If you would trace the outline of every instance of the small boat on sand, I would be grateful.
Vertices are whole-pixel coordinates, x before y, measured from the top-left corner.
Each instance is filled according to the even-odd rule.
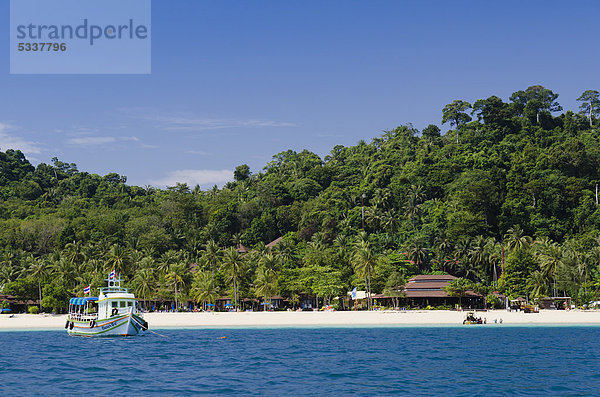
[[[138,301],[133,294],[126,289],[121,287],[121,281],[113,271],[107,280],[108,288],[100,288],[99,297],[87,297],[71,298],[69,304],[69,314],[65,327],[69,335],[91,336],[133,336],[148,329],[148,324],[143,318]]]
[[[465,320],[463,320],[463,324],[465,325],[480,324],[484,324],[484,321],[480,318],[475,317],[473,312],[468,312],[465,318]]]

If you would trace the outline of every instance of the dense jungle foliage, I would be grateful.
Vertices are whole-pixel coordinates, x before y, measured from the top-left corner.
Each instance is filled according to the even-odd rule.
[[[126,185],[126,177],[114,173],[103,176],[79,171],[75,165],[53,159],[52,164],[31,165],[20,151],[8,150],[0,153],[0,286],[5,292],[24,298],[41,299],[45,308],[61,309],[71,294],[82,294],[84,286],[101,287],[109,270],[116,269],[139,296],[145,299],[212,302],[220,296],[269,298],[277,293],[298,304],[300,294],[316,295],[326,303],[355,287],[395,295],[410,275],[443,271],[471,281],[480,292],[500,291],[514,297],[572,296],[580,305],[597,297],[600,283],[600,212],[597,192],[600,175],[599,93],[590,89],[580,96],[581,109],[563,112],[555,93],[539,85],[513,93],[508,103],[495,96],[469,103],[460,99],[444,107],[441,120],[451,128],[444,134],[433,124],[419,132],[410,125],[402,125],[372,140],[349,147],[335,146],[324,159],[308,151],[279,153],[259,172],[254,173],[244,164],[236,168],[233,181],[207,191],[181,184],[164,190]],[[271,248],[264,245],[282,236],[284,240]],[[251,249],[247,254],[238,252],[239,243]]]

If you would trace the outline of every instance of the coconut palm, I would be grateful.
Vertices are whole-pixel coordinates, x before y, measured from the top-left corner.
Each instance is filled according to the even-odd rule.
[[[173,250],[170,250],[163,253],[158,260],[157,269],[160,274],[164,274],[168,272],[168,271],[171,266],[179,261],[179,255],[177,251]]]
[[[67,257],[71,264],[76,268],[78,272],[81,272],[81,267],[86,259],[81,241],[74,241],[67,244],[66,243],[65,248],[67,252]]]
[[[217,244],[214,240],[210,240],[204,245],[203,256],[206,261],[205,263],[209,268],[213,277],[214,277],[214,273],[216,269],[218,269],[221,258],[221,250]]]
[[[258,262],[260,267],[261,266],[265,268],[270,269],[275,271],[278,267],[278,263],[277,259],[274,255],[269,252],[268,252],[261,255]],[[311,246],[312,242],[309,242],[309,247]]]
[[[192,285],[191,293],[193,297],[197,303],[203,303],[203,309],[206,303],[214,304],[219,295],[218,296],[218,291],[215,285],[213,276],[210,272],[199,271],[195,275]]]
[[[524,234],[524,232],[518,224],[507,230],[507,232],[504,237],[504,240],[509,251],[517,251],[529,248],[532,242],[532,238]]]
[[[469,259],[473,268],[477,270],[479,280],[480,279],[488,279],[488,268],[486,250],[486,240],[482,235],[475,237],[472,241],[471,247],[468,254]]]
[[[257,271],[254,283],[255,292],[257,296],[263,297],[265,305],[265,312],[267,308],[267,302],[270,302],[272,296],[277,292],[278,284],[278,278],[275,270],[264,265],[261,265]]]
[[[544,248],[537,256],[539,261],[541,270],[541,274],[546,278],[552,280],[554,286],[555,284],[555,275],[558,267],[563,266],[563,255],[562,248],[556,243],[551,243]],[[556,294],[555,288],[553,288],[553,293]]]
[[[58,258],[54,258],[50,265],[52,271],[53,279],[64,286],[73,286],[74,276],[76,273],[74,267],[68,259],[64,257],[60,257]]]
[[[367,300],[368,310],[371,310],[372,306],[371,297],[371,279],[375,272],[375,266],[377,262],[377,258],[375,254],[368,243],[363,240],[359,240],[355,246],[352,258],[353,263],[354,261],[354,268],[357,275],[365,279],[367,294]]]
[[[28,266],[27,270],[29,275],[38,281],[39,302],[40,312],[42,308],[41,306],[42,294],[41,283],[43,279],[47,276],[49,268],[45,260],[40,258],[36,259],[32,257],[30,261],[28,261]]]
[[[174,289],[175,303],[175,310],[177,310],[179,306],[178,303],[178,294],[179,290],[178,287],[184,284],[184,277],[186,266],[186,262],[180,262],[171,265],[165,277],[168,286],[172,287]]]
[[[547,296],[548,290],[548,282],[547,284],[548,279],[544,273],[536,269],[530,276],[527,281],[527,287],[531,293],[531,297],[536,298],[543,296]]]
[[[415,263],[420,270],[423,270],[423,266],[426,261],[429,250],[425,248],[421,240],[417,240],[410,243],[406,248],[407,252],[407,258],[411,261]]]
[[[234,298],[234,306],[236,310],[238,307],[238,297],[239,281],[243,275],[245,271],[245,261],[243,256],[237,251],[235,247],[231,247],[225,250],[224,249],[222,266],[228,278],[228,281],[233,282]]]
[[[295,266],[296,259],[294,246],[292,242],[284,238],[281,242],[273,247],[272,252],[275,256],[280,264],[286,267]]]
[[[411,222],[414,229],[415,227],[415,219],[418,218],[421,212],[421,204],[424,200],[424,194],[423,189],[421,185],[411,185],[405,200],[404,207],[404,214]]]
[[[107,254],[107,261],[106,263],[107,267],[104,271],[109,271],[113,270],[120,274],[127,274],[129,259],[129,252],[127,249],[116,244],[113,244]]]
[[[153,295],[154,290],[156,286],[156,282],[153,269],[149,268],[142,268],[137,271],[132,281],[134,289],[135,294],[139,297],[143,299],[146,304],[149,298]]]

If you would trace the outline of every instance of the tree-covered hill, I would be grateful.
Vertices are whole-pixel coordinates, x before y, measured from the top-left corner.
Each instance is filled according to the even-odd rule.
[[[115,174],[101,176],[79,171],[75,165],[55,160],[33,167],[20,151],[0,152],[0,285],[10,292],[18,288],[38,297],[41,288],[49,297],[81,292],[83,285],[100,286],[103,272],[116,266],[141,296],[156,299],[190,298],[209,302],[219,295],[268,297],[277,293],[296,300],[299,293],[311,293],[327,300],[365,282],[376,292],[391,291],[400,285],[403,278],[418,273],[442,271],[515,295],[546,296],[565,292],[584,302],[595,294],[600,262],[600,217],[597,186],[600,181],[599,93],[590,89],[581,95],[579,111],[562,111],[557,94],[539,85],[513,93],[508,103],[495,96],[470,103],[457,100],[443,108],[441,121],[451,128],[444,134],[433,124],[420,131],[407,124],[351,147],[335,146],[324,159],[308,151],[279,153],[258,173],[241,164],[234,172],[234,181],[207,191],[181,184],[164,190],[126,185],[126,177]],[[254,249],[249,255],[236,255],[235,250],[225,250],[240,244]],[[271,250],[263,245],[281,236],[285,238]]]

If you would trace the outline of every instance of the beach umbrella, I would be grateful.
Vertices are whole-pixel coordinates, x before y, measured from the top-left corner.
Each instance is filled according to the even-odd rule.
[[[211,306],[211,307],[216,305],[209,303],[205,305],[207,306]]]

